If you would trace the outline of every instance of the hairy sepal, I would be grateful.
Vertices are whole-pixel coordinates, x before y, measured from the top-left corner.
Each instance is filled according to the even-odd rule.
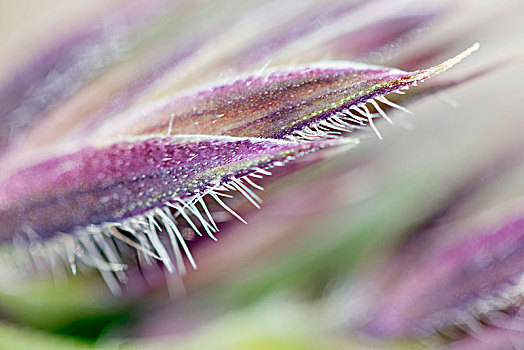
[[[87,148],[75,153],[52,159],[23,170],[9,178],[0,184],[2,240],[6,240],[26,231],[34,232],[41,237],[49,237],[58,232],[72,232],[79,227],[107,222],[115,222],[138,215],[168,203],[203,195],[209,190],[219,188],[224,184],[267,168],[283,165],[289,160],[320,149],[333,146],[342,142],[304,144],[286,141],[225,137],[191,136],[158,136],[119,142],[103,148]]]
[[[300,67],[274,69],[178,97],[156,102],[139,108],[134,112],[123,114],[108,120],[94,137],[99,140],[107,139],[108,134],[146,135],[159,133],[224,135],[240,137],[252,137],[309,141],[336,137],[344,133],[365,129],[370,126],[381,137],[372,120],[382,117],[390,121],[383,110],[391,107],[405,109],[386,100],[386,96],[394,93],[403,94],[405,90],[448,69],[479,48],[476,43],[466,51],[443,63],[433,67],[412,72],[406,72],[396,69],[355,63],[346,61],[322,62]]]
[[[391,121],[380,105],[406,110],[385,98],[390,93],[403,94],[406,89],[447,69],[479,47],[475,45],[463,53],[437,66],[413,72],[405,72],[396,69],[345,62],[318,63],[304,67],[272,70],[177,98],[142,106],[136,114],[130,113],[107,120],[90,138],[95,147],[89,146],[69,154],[52,156],[47,160],[7,174],[0,184],[0,239],[7,242],[15,240],[36,243],[64,236],[74,236],[66,251],[73,270],[77,244],[81,245],[80,254],[101,271],[120,271],[125,266],[105,238],[120,240],[147,255],[162,261],[170,273],[175,270],[174,258],[178,271],[184,271],[180,253],[183,248],[191,263],[195,266],[176,222],[181,220],[187,228],[200,235],[199,228],[213,238],[218,229],[202,198],[209,195],[233,217],[244,220],[221,200],[222,191],[237,191],[258,207],[261,200],[252,190],[259,187],[248,178],[269,175],[268,169],[309,153],[342,145],[355,145],[356,139],[347,137],[347,133],[371,128],[381,137],[373,121],[377,116]],[[165,250],[166,239],[171,241],[172,255]],[[107,145],[107,140],[115,140],[115,135],[120,135],[121,141]],[[116,283],[108,283],[113,290]]]

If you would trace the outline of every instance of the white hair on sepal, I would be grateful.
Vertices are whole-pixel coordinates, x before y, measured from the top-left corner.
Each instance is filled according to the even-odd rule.
[[[173,198],[163,206],[155,208],[143,214],[126,219],[121,222],[107,222],[102,224],[76,228],[73,234],[61,233],[52,239],[46,240],[41,239],[36,232],[26,233],[27,238],[13,238],[13,250],[0,256],[14,263],[18,276],[40,275],[49,272],[54,274],[61,268],[67,268],[73,276],[86,267],[98,270],[102,278],[112,293],[119,296],[128,281],[126,270],[128,266],[123,260],[129,258],[123,250],[117,247],[117,242],[135,252],[139,265],[152,266],[155,260],[161,262],[167,274],[166,281],[170,280],[170,288],[173,293],[183,290],[179,277],[168,278],[174,274],[182,277],[187,274],[185,258],[193,269],[197,269],[197,264],[190,251],[187,241],[180,228],[185,226],[201,237],[203,229],[212,240],[217,240],[215,234],[219,229],[207,204],[205,198],[211,198],[232,216],[244,223],[248,223],[223,200],[234,197],[232,193],[239,193],[258,209],[263,201],[254,191],[262,191],[263,187],[255,183],[253,179],[260,179],[271,174],[270,167],[286,164],[287,160],[279,164],[270,165],[265,168],[256,168],[241,177],[233,177],[224,184],[209,187],[200,193],[187,199]],[[45,257],[46,261],[38,261]]]
[[[295,131],[292,134],[284,136],[288,139],[297,142],[305,142],[318,141],[333,138],[345,137],[344,134],[362,130],[362,127],[369,125],[380,140],[382,136],[373,119],[381,117],[391,124],[394,123],[382,108],[379,103],[380,102],[390,107],[401,110],[412,115],[413,113],[407,109],[388,100],[385,95],[380,95],[369,99],[356,105],[354,104],[322,120]],[[390,93],[399,93],[404,94],[403,90],[409,89],[409,86],[402,86],[402,87]],[[377,113],[372,113],[367,105],[375,109]]]

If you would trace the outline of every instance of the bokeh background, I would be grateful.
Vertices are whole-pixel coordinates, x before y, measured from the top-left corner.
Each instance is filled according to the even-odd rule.
[[[433,335],[421,338],[379,339],[360,330],[380,309],[389,291],[416,266],[422,264],[426,256],[524,211],[524,122],[522,81],[524,74],[523,1],[496,1],[429,1],[426,5],[396,1],[374,1],[379,11],[392,11],[400,22],[375,23],[372,19],[329,50],[294,57],[292,46],[274,60],[269,56],[269,65],[289,64],[318,59],[347,59],[411,70],[439,63],[479,41],[482,49],[436,80],[460,84],[434,93],[419,95],[404,103],[416,114],[412,116],[392,111],[393,125],[378,123],[384,140],[368,135],[359,147],[281,178],[268,179],[261,194],[264,204],[260,212],[237,204],[249,224],[225,222],[217,243],[210,240],[195,244],[193,253],[199,268],[185,276],[183,292],[178,281],[138,278],[126,294],[113,296],[94,270],[73,277],[64,270],[29,278],[11,278],[17,271],[4,271],[0,289],[0,349],[79,349],[83,348],[200,349],[344,349],[437,347],[468,338],[467,332],[455,338]],[[120,4],[114,1],[21,1],[0,3],[0,82],[4,83],[55,43],[87,25],[92,17],[113,15]],[[238,23],[263,38],[264,28],[249,15],[260,4],[255,1],[193,1],[189,7],[200,14],[194,21]],[[283,25],[295,19],[294,1],[265,3],[274,7],[275,20]],[[212,83],[230,69],[230,59],[192,74]],[[406,23],[403,14],[428,16],[395,39],[386,39],[384,34]],[[179,42],[192,41],[192,26],[173,26],[177,31],[165,35],[187,38]],[[211,25],[193,40],[205,35],[219,35]],[[324,2],[326,12],[342,2]],[[173,84],[174,92],[187,87]],[[169,10],[159,17],[170,18]]]

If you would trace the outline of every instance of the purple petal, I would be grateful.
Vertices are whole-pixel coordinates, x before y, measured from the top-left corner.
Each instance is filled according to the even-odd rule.
[[[524,239],[524,218],[518,218],[505,223],[498,227],[492,228],[457,243],[453,246],[429,258],[407,276],[397,281],[389,287],[382,300],[378,300],[375,314],[365,328],[367,332],[376,336],[394,337],[421,336],[455,324],[476,325],[478,317],[483,316],[493,311],[500,311],[517,304],[522,290],[519,285],[524,269],[524,250],[522,246]]]

